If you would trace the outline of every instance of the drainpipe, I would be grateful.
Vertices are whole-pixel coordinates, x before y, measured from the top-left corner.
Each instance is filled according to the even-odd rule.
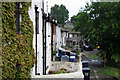
[[[40,75],[40,73],[37,73],[37,25],[38,27],[37,22],[38,24],[37,18],[37,14],[39,14],[38,10],[37,12],[38,7],[35,5],[35,21],[36,23],[35,28],[36,34],[35,32],[36,36],[36,57],[35,70],[35,75]]]
[[[46,22],[48,21],[45,21],[46,16],[45,16],[43,12],[43,18],[42,16],[43,20],[42,18],[43,22],[42,32],[43,36],[43,58],[42,56],[43,60],[43,75],[46,75],[46,40],[47,42],[46,37]]]
[[[44,13],[42,19],[43,24],[42,28],[42,32],[43,36],[42,34],[43,38],[43,58],[42,56],[43,60],[43,76],[44,74],[44,70],[45,72],[44,68],[45,64],[44,66]]]
[[[45,74],[43,75],[46,75],[46,41],[47,43],[46,34],[46,20],[45,22]]]
[[[53,61],[53,22],[51,25],[51,33],[52,31],[51,38],[51,61]]]

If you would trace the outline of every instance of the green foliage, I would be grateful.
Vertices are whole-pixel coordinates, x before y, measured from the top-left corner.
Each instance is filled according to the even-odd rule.
[[[96,57],[91,55],[92,54],[88,54],[88,56],[95,60],[96,60]]]
[[[53,55],[56,55],[57,53],[55,49],[53,52]]]
[[[79,45],[75,45],[76,48],[79,48]]]
[[[94,2],[90,5],[88,4],[86,5],[84,10],[80,12],[75,16],[73,16],[72,21],[74,24],[75,29],[76,31],[80,31],[82,36],[83,36],[83,38],[87,40],[90,39],[90,43],[95,45],[98,44],[99,44],[102,50],[107,52],[106,54],[107,60],[114,60],[112,61],[117,62],[119,61],[120,53],[119,55],[120,51],[120,48],[119,50],[120,46],[119,47],[120,43],[120,36],[119,38],[120,32],[120,15],[119,17],[120,11],[120,6],[119,8],[120,2],[98,2],[94,3]]]
[[[58,71],[57,71],[53,74],[58,74],[67,73],[69,73],[64,70],[60,70]]]
[[[15,18],[14,14],[15,8],[15,2],[2,2],[2,64],[3,62],[2,71],[2,77],[8,79],[13,78],[17,79],[18,78],[30,78],[30,69],[34,66],[35,60],[33,45],[33,24],[31,20],[30,19],[28,12],[29,7],[31,6],[31,2],[22,2],[22,8],[20,8],[20,12],[22,17],[22,21],[21,24],[20,29],[22,33],[18,34],[16,34]]]
[[[68,47],[72,48],[74,46],[72,45],[68,45],[67,43],[66,47]]]
[[[119,76],[120,69],[119,68],[107,66],[106,68],[98,68],[97,72],[98,70],[98,74],[102,74],[110,76],[114,76],[118,78],[119,80],[120,78],[120,74]]]
[[[70,28],[70,27],[68,25],[63,28],[68,29]]]
[[[2,79],[2,54],[1,56],[2,52],[2,31],[1,24],[2,26],[1,22],[2,24],[1,20],[2,22],[1,15],[0,13],[0,80]],[[2,4],[0,2],[0,7],[3,7],[2,6]],[[1,12],[1,8],[0,8],[0,12]]]
[[[98,51],[100,52],[97,52],[93,55],[98,57],[100,57],[98,58],[104,59],[104,52],[102,51]]]
[[[57,20],[58,24],[60,24],[64,25],[65,23],[65,21],[67,21],[69,17],[68,12],[69,14],[69,12],[63,4],[59,6],[60,5],[55,4],[52,8],[51,6],[51,11],[52,19]]]
[[[76,51],[76,56],[77,56],[81,53],[79,51]]]
[[[82,54],[81,52],[82,56],[86,57],[85,53],[83,51]]]

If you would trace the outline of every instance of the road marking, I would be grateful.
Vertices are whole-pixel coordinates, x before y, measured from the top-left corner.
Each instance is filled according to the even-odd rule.
[[[99,61],[97,60],[91,60],[94,61]]]

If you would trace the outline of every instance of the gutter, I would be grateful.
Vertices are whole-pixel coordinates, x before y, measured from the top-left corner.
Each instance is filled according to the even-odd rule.
[[[45,73],[44,73],[46,76],[46,67],[47,69],[46,64],[46,41],[47,43],[46,34],[46,20],[45,23]]]
[[[42,27],[42,31],[43,43],[43,58],[42,56],[43,60],[43,76],[44,74],[44,68],[45,70],[44,65],[45,67],[44,62],[44,15],[43,13],[42,20],[43,24]]]
[[[37,73],[37,25],[38,27],[37,22],[38,24],[37,18],[37,14],[39,14],[38,10],[37,12],[38,7],[35,5],[35,23],[36,21],[35,28],[36,33],[35,31],[36,37],[36,57],[35,70],[35,75],[40,75],[40,73]]]
[[[53,24],[52,22],[51,27],[52,32],[51,37],[51,61],[53,61]]]
[[[42,56],[43,60],[43,75],[46,75],[46,40],[47,42],[46,37],[46,21],[47,23],[46,18],[46,16],[43,12],[42,21],[43,21],[42,30],[43,42],[43,58]]]

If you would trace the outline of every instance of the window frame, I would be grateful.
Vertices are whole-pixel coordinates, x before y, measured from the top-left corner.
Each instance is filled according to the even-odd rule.
[[[20,2],[16,2],[15,5],[16,3],[15,9],[16,9],[14,13],[15,13],[15,16],[16,20],[15,20],[16,32],[15,30],[16,34],[17,34],[21,33],[20,28],[20,18],[21,20],[20,16],[21,18],[20,12],[19,8],[20,10]]]

